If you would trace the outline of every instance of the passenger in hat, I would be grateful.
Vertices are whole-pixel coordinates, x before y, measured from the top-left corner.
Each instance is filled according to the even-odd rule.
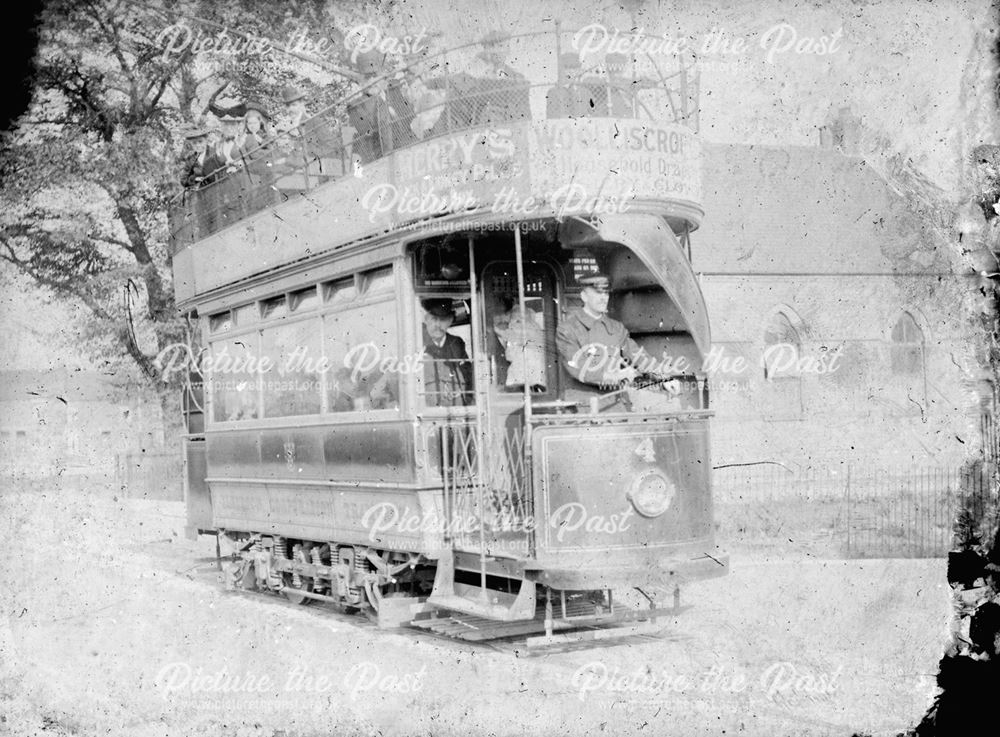
[[[273,144],[274,134],[270,126],[271,117],[266,107],[260,102],[246,102],[246,112],[238,141],[242,159],[254,190],[244,193],[252,207],[263,207],[276,201],[280,196],[273,186],[275,178],[273,166],[276,152]]]
[[[222,137],[214,146],[214,155],[217,160],[214,172],[217,179],[240,171],[243,164],[242,148],[243,124],[247,109],[244,103],[230,98],[220,99],[221,93],[229,87],[230,82],[226,82],[214,92],[209,102],[209,110],[219,122]]]
[[[247,110],[244,104],[230,97],[222,98],[222,94],[232,85],[232,80],[224,80],[220,86],[214,91],[209,100],[208,105],[208,109],[216,118],[221,119],[225,117],[235,117],[241,120]]]
[[[243,163],[242,152],[238,138],[239,138],[243,121],[243,113],[230,109],[219,116],[221,128],[222,139],[216,147],[216,153],[221,166],[225,168],[225,174],[238,172]]]
[[[220,158],[218,151],[223,139],[220,127],[218,123],[208,126],[208,134],[206,146],[206,155],[204,161],[204,165],[205,177],[203,181],[203,185],[211,184],[219,180],[225,174],[224,165],[224,160]]]
[[[596,269],[576,279],[582,288],[580,295],[582,306],[568,314],[557,327],[557,346],[562,364],[574,379],[587,385],[607,387],[633,380],[640,373],[632,364],[638,363],[646,354],[630,336],[624,325],[607,315],[610,296],[610,278]]]
[[[195,127],[188,130],[185,134],[184,148],[181,155],[182,163],[180,181],[185,188],[195,188],[201,186],[207,174],[205,167],[206,160],[208,156],[208,129],[199,127]]]
[[[581,67],[579,55],[574,52],[565,52],[558,57],[557,82],[547,93],[547,109],[546,113],[548,118],[582,117],[590,115],[592,110],[591,101],[591,94],[590,89],[580,83]]]
[[[450,299],[429,299],[421,302],[424,310],[423,325],[424,359],[424,388],[427,406],[461,406],[471,404],[472,400],[473,376],[472,367],[463,338],[447,333],[455,319],[454,302]]]
[[[247,102],[241,138],[241,146],[246,154],[252,154],[258,149],[264,146],[273,135],[270,129],[271,116],[267,110],[261,103],[253,102]]]
[[[327,118],[321,115],[311,116],[308,111],[305,93],[289,84],[283,89],[282,98],[285,108],[276,126],[277,130],[280,135],[280,147],[287,153],[289,163],[296,169],[312,177],[319,177],[320,181],[337,175],[340,153],[339,130],[335,133]]]
[[[290,136],[295,137],[301,137],[300,126],[307,117],[307,106],[305,93],[292,85],[286,85],[282,91],[282,100],[284,109],[279,126],[280,130]]]

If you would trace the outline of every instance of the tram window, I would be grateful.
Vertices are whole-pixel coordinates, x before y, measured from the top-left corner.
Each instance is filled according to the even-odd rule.
[[[363,291],[366,295],[378,292],[387,291],[392,291],[394,285],[393,272],[393,268],[391,265],[386,267],[372,270],[365,272],[362,276]]]
[[[299,290],[290,294],[290,307],[293,312],[298,311],[307,310],[318,305],[319,299],[316,287],[310,287],[310,288]]]
[[[445,407],[469,405],[473,403],[473,371],[470,351],[472,346],[471,323],[468,298],[442,297],[422,298],[418,304],[421,318],[421,343],[423,347],[423,384],[420,394],[426,407]]]
[[[342,304],[350,301],[357,297],[358,293],[355,279],[351,277],[325,283],[322,288],[325,301],[330,304]]]
[[[319,317],[312,319],[271,326],[262,331],[262,357],[267,359],[266,370],[261,375],[265,417],[293,416],[320,413],[322,362],[319,336],[320,332]]]
[[[250,325],[257,321],[257,313],[256,305],[252,304],[247,304],[233,310],[233,316],[236,327],[244,327]]]
[[[259,365],[258,334],[252,333],[232,339],[214,341],[210,343],[211,364],[207,381],[212,401],[212,419],[217,422],[235,421],[258,418],[259,400],[259,377],[257,371]]]
[[[416,284],[421,287],[448,288],[467,288],[469,283],[469,257],[466,243],[458,244],[427,243],[418,247],[415,254]]]
[[[379,302],[324,316],[326,376],[326,407],[329,412],[399,408],[399,368],[397,320],[395,302]]]
[[[497,380],[507,391],[521,391],[526,383],[535,392],[545,392],[548,384],[545,355],[544,302],[541,297],[525,299],[524,321],[519,305],[511,298],[501,299],[493,319],[492,325],[500,346]]]
[[[260,301],[260,310],[261,318],[271,318],[283,316],[287,313],[287,305],[284,295]]]
[[[588,250],[577,250],[572,257],[570,263],[572,270],[572,279],[575,284],[581,275],[601,270],[597,260]]]
[[[209,321],[209,329],[211,333],[217,333],[226,331],[231,329],[233,325],[232,314],[228,311],[210,316]]]
[[[555,389],[555,349],[553,344],[555,319],[555,289],[551,270],[531,264],[526,270],[524,283],[525,309],[523,322],[519,301],[519,293],[516,266],[509,262],[497,262],[485,268],[483,276],[483,295],[486,319],[486,341],[494,384],[503,392],[522,392],[526,383],[534,394],[541,394]]]

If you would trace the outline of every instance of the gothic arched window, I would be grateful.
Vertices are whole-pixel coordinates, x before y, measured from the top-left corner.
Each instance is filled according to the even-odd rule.
[[[801,351],[801,342],[798,333],[785,313],[779,312],[773,315],[765,329],[764,336],[764,343],[763,366],[765,379],[770,379],[793,376],[798,376],[799,372],[798,367]]]
[[[924,337],[922,332],[911,314],[905,311],[899,318],[893,327],[891,334],[891,369],[894,374],[918,374],[922,372],[924,356]]]

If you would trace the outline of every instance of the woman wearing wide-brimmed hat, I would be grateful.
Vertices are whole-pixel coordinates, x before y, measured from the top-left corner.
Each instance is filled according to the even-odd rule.
[[[260,158],[274,134],[271,128],[271,116],[268,110],[262,103],[255,101],[248,101],[245,105],[245,111],[243,129],[240,137],[241,147],[246,155],[252,158]]]
[[[275,145],[275,136],[271,123],[271,114],[263,103],[248,100],[245,104],[246,111],[239,141],[242,158],[250,183],[250,189],[244,193],[252,210],[275,203],[280,197],[275,187],[275,159],[280,155]]]

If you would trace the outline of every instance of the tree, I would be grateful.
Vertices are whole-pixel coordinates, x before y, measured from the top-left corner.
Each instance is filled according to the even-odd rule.
[[[177,170],[183,127],[200,121],[212,92],[229,81],[238,94],[274,100],[282,84],[303,75],[303,54],[262,53],[214,54],[195,53],[195,43],[169,45],[172,29],[181,28],[193,42],[201,36],[270,39],[283,31],[287,39],[297,27],[334,29],[331,4],[313,0],[284,4],[231,2],[141,3],[129,0],[56,0],[45,7],[40,18],[34,97],[18,127],[4,137],[0,151],[0,259],[58,297],[84,305],[91,319],[80,330],[95,361],[133,384],[156,390],[166,410],[177,386],[159,375],[154,358],[169,345],[185,340],[186,326],[176,314],[170,278],[166,212],[171,199],[179,193]],[[321,63],[335,88],[345,82],[335,61]]]

